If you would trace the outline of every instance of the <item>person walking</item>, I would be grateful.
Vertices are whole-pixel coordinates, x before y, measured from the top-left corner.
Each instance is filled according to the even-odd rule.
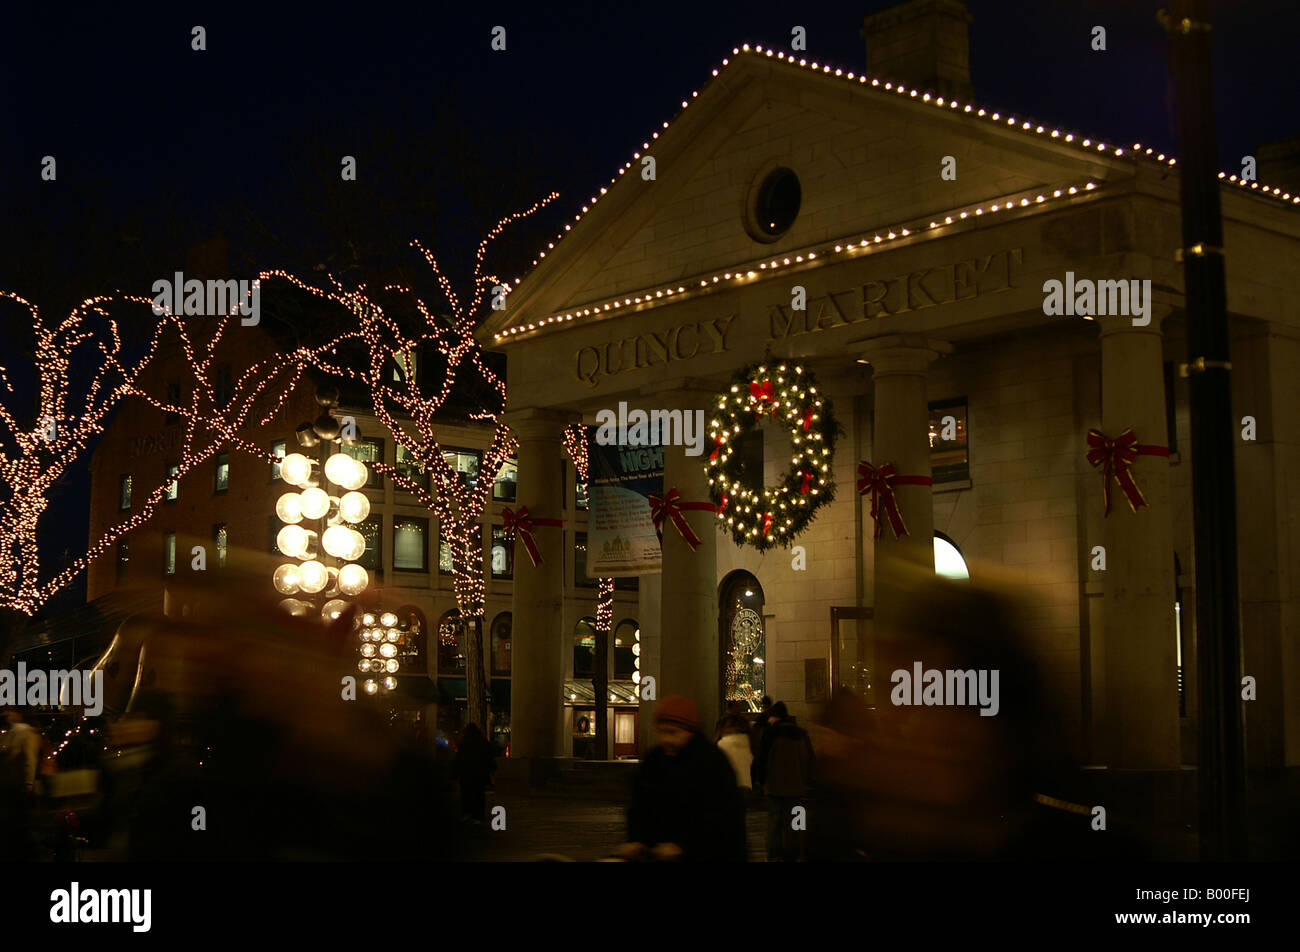
[[[752,795],[752,775],[751,771],[753,758],[751,750],[750,734],[748,722],[742,716],[728,715],[722,719],[718,727],[719,736],[716,742],[718,749],[727,755],[735,774],[737,784],[745,801],[749,801]]]
[[[35,833],[35,783],[42,745],[41,735],[25,718],[19,708],[6,708],[3,716],[8,728],[0,737],[0,859],[28,862],[37,858],[38,850]]]
[[[814,754],[808,733],[798,725],[783,702],[777,702],[769,711],[769,726],[763,735],[759,751],[754,760],[752,770],[755,781],[763,783],[768,799],[769,820],[767,849],[769,861],[801,861],[805,858],[806,802],[814,766]],[[802,824],[795,808],[803,808]]]
[[[658,701],[656,716],[658,744],[648,752],[634,778],[627,819],[628,841],[615,852],[620,858],[693,861],[745,861],[744,807],[730,760],[701,733],[697,706],[691,699],[673,695]]]
[[[477,725],[471,722],[464,729],[461,735],[455,762],[460,788],[462,811],[463,815],[478,824],[485,821],[485,795],[495,768],[495,750]]]

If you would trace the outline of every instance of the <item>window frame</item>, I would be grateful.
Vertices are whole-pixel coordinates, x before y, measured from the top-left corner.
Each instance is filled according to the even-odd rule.
[[[394,572],[429,573],[429,543],[430,521],[427,517],[400,515],[394,515],[393,520],[392,542],[393,548],[392,565]],[[397,545],[400,523],[422,523],[424,543],[421,547],[421,567],[417,568],[406,567],[398,564]]]
[[[214,455],[213,489],[214,495],[224,494],[229,491],[230,475],[230,453],[226,451]],[[221,472],[224,464],[225,470],[225,485],[221,486]]]

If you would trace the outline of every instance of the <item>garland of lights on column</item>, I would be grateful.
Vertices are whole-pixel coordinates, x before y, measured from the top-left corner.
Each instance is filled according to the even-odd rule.
[[[830,473],[838,427],[830,402],[820,394],[813,373],[797,363],[749,364],[735,376],[728,392],[721,394],[709,427],[713,450],[706,464],[712,502],[717,506],[717,517],[727,527],[737,545],[747,545],[762,551],[776,546],[788,547],[813,519],[818,510],[833,500],[835,487]],[[745,472],[745,462],[735,450],[742,439],[769,418],[787,429],[791,445],[790,465],[774,487],[762,485],[762,475]]]

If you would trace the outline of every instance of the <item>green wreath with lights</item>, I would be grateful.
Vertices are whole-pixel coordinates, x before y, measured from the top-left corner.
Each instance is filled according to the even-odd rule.
[[[709,426],[713,449],[706,467],[710,485],[710,495],[720,522],[724,523],[737,545],[747,545],[763,551],[776,546],[787,547],[803,532],[821,508],[833,501],[835,486],[830,474],[834,447],[840,428],[832,412],[832,403],[822,395],[812,372],[797,362],[768,362],[746,366],[734,377],[728,392],[721,394]],[[742,439],[769,418],[789,432],[792,462],[775,487],[764,486],[762,472],[747,472],[747,461],[736,450]]]

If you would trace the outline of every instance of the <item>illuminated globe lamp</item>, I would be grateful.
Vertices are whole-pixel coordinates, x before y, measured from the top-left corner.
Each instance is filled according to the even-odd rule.
[[[277,591],[285,595],[291,595],[297,593],[301,586],[301,577],[298,564],[286,563],[279,566],[273,574],[273,583]]]
[[[324,565],[315,559],[303,562],[300,567],[300,583],[302,591],[309,594],[317,594],[323,591],[328,583],[329,576]]]
[[[323,518],[328,512],[330,507],[330,498],[326,492],[320,488],[312,487],[304,490],[300,495],[301,510],[304,517],[315,520]]]
[[[300,494],[295,492],[288,492],[279,497],[276,504],[276,515],[283,522],[287,524],[296,524],[302,521],[303,515]]]
[[[365,568],[355,563],[349,563],[340,568],[338,582],[340,591],[343,595],[354,596],[364,591],[369,582],[369,576]]]
[[[342,599],[336,598],[326,602],[322,609],[322,617],[328,621],[337,620],[348,607],[348,602]]]
[[[293,453],[285,456],[280,465],[281,476],[288,484],[300,487],[305,487],[311,485],[312,463],[307,457],[299,453]]]
[[[317,537],[314,531],[305,529],[298,525],[286,525],[277,533],[276,542],[277,548],[286,555],[297,558],[304,559],[311,558],[315,553]]]
[[[346,562],[351,562],[361,557],[365,550],[365,537],[358,531],[348,526],[336,525],[326,529],[322,537],[322,544],[327,553]]]
[[[371,506],[369,498],[363,493],[356,491],[349,491],[342,496],[339,501],[339,515],[343,522],[350,524],[357,524],[366,520],[370,516]]]
[[[326,479],[348,491],[356,491],[361,489],[365,484],[368,478],[368,471],[364,464],[345,453],[332,454],[326,461],[325,466]]]

